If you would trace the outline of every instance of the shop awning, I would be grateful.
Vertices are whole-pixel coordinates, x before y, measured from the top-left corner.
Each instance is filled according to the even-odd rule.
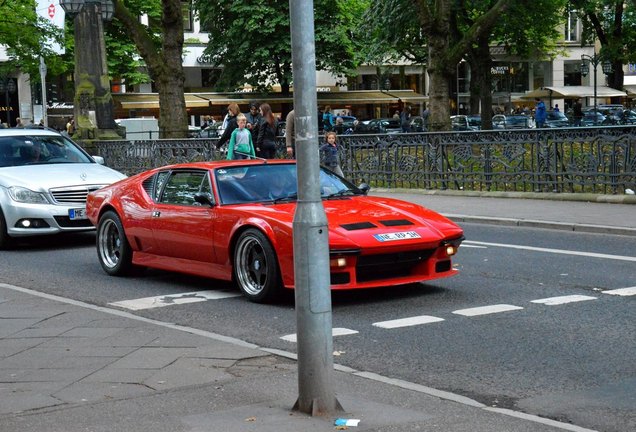
[[[636,97],[636,85],[625,85],[624,87],[627,92],[628,97],[632,98]]]
[[[407,103],[417,103],[427,101],[428,97],[411,90],[373,91],[362,90],[362,91],[317,92],[317,104],[322,105],[331,105],[388,104],[398,103],[400,101]],[[203,92],[199,93],[185,93],[186,108],[198,108],[212,106],[226,106],[233,102],[240,104],[248,104],[252,101],[266,102],[270,104],[293,103],[293,95],[283,95],[279,93],[273,93],[265,94],[248,92],[220,93]],[[113,101],[123,109],[159,109],[159,97],[157,93],[126,93],[124,94],[113,94]]]
[[[522,96],[522,98],[527,100],[537,98],[566,98],[570,99],[577,98],[594,97],[594,86],[546,86],[529,92]],[[597,86],[596,93],[598,98],[621,97],[627,96],[625,92],[604,86]]]

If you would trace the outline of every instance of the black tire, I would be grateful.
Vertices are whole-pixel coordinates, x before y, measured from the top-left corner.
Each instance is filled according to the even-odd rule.
[[[97,253],[100,264],[106,273],[113,276],[122,276],[130,274],[133,268],[132,261],[132,250],[128,241],[125,235],[124,228],[118,215],[112,211],[108,211],[103,214],[98,223],[96,241]]]
[[[282,287],[276,254],[267,237],[257,229],[248,229],[241,234],[236,244],[234,252],[234,277],[243,295],[253,302],[260,303],[269,302],[278,298],[282,291]]]
[[[7,231],[7,227],[3,212],[0,209],[0,250],[5,250],[11,248],[13,243],[12,238],[8,235]]]

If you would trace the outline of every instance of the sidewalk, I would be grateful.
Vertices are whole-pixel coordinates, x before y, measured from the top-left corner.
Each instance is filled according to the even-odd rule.
[[[435,191],[396,189],[372,189],[371,195],[391,197],[416,203],[436,211],[457,222],[473,222],[515,226],[546,228],[582,232],[612,234],[636,236],[636,196],[631,195],[615,196],[602,195],[550,194],[477,193],[450,191],[445,192]],[[589,202],[583,199],[594,200]]]
[[[297,366],[292,354],[259,347],[237,340],[199,330],[146,319],[129,313],[48,295],[4,284],[0,282],[0,430],[4,432],[100,432],[257,431],[262,432],[333,431],[335,418],[314,418],[290,410],[298,395]],[[359,425],[348,429],[358,431],[546,432],[563,430],[583,432],[589,429],[495,407],[488,407],[468,398],[415,384],[341,367],[336,364],[335,387],[337,398],[346,411],[337,417],[361,420]],[[374,191],[375,195],[391,196],[419,203],[459,221],[475,221],[511,225],[546,227],[581,231],[636,235],[636,205],[461,196],[395,191]]]
[[[0,429],[4,432],[77,432],[81,431],[104,432],[253,431],[266,432],[333,431],[335,417],[312,417],[290,410],[298,396],[296,364],[287,353],[273,352],[239,341],[206,332],[141,318],[128,313],[56,297],[0,283]],[[359,431],[541,432],[566,430],[584,432],[588,429],[503,409],[488,407],[467,398],[418,385],[336,366],[335,381],[337,398],[346,411],[337,417],[360,420],[359,426],[348,429]]]

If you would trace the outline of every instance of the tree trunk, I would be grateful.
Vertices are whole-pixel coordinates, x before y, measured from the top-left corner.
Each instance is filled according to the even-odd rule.
[[[162,22],[163,35],[161,57],[163,61],[157,72],[156,82],[159,93],[160,107],[159,129],[161,138],[182,138],[188,136],[188,123],[184,92],[185,75],[183,70],[182,59],[184,36],[181,0],[162,0],[163,9]]]
[[[188,130],[187,113],[185,104],[184,89],[185,76],[183,71],[182,58],[184,36],[183,29],[183,20],[180,0],[162,0],[162,49],[158,49],[148,33],[147,28],[140,23],[136,16],[129,11],[121,0],[115,0],[115,17],[121,21],[128,29],[129,33],[146,65],[150,76],[157,87],[159,95],[159,125],[161,138],[184,138],[188,136]]]

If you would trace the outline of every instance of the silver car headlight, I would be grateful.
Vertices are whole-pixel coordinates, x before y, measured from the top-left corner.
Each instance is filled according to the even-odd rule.
[[[49,202],[44,194],[37,192],[31,190],[26,188],[17,186],[13,186],[8,188],[9,194],[14,201],[25,203],[40,204],[48,204]]]

